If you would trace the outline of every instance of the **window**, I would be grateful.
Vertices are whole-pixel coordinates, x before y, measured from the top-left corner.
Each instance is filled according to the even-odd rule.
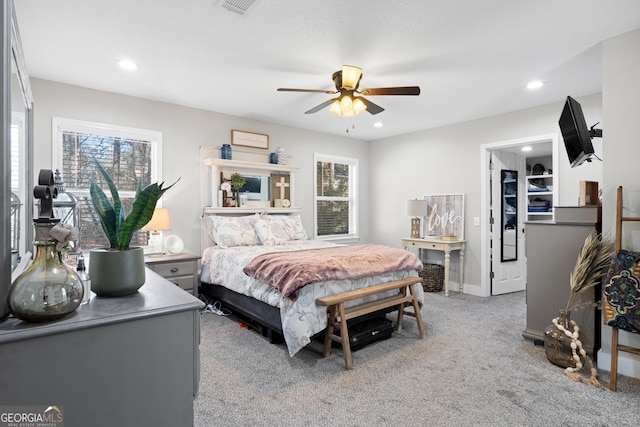
[[[336,240],[353,240],[358,238],[357,221],[357,178],[358,159],[319,154],[315,153],[314,157],[315,169],[315,192],[314,219],[315,237]]]
[[[98,247],[108,246],[108,242],[94,213],[89,196],[89,187],[92,179],[96,178],[100,182],[93,159],[97,159],[112,178],[117,188],[126,212],[130,211],[139,180],[142,187],[158,181],[160,175],[162,134],[160,132],[58,118],[53,118],[53,148],[55,169],[59,169],[66,192],[73,193],[77,199],[77,215],[81,238],[80,242],[81,248],[85,250]],[[147,244],[147,233],[137,232],[132,241],[132,245],[143,246]],[[108,188],[104,186],[105,193],[110,196]]]
[[[27,249],[25,234],[26,227],[31,227],[31,224],[26,224],[25,194],[27,193],[25,184],[26,178],[24,165],[26,164],[25,119],[25,115],[21,113],[12,112],[12,119],[10,127],[10,141],[11,201],[11,223],[10,227],[11,239],[11,250],[16,252],[18,256],[22,256]]]

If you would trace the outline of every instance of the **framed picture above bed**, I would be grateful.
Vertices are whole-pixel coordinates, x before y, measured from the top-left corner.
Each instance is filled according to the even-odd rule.
[[[443,240],[464,240],[464,194],[442,194],[440,195],[427,195],[423,197],[427,201],[428,207],[428,211],[423,223],[423,235],[427,238],[439,238]]]
[[[265,134],[236,130],[231,130],[231,137],[232,135],[231,141],[232,145],[244,146],[249,147],[265,149],[269,149],[269,136]]]

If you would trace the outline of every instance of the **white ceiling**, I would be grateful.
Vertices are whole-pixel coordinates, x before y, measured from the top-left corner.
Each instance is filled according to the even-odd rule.
[[[368,98],[386,110],[378,115],[360,114],[347,136],[364,140],[373,140],[564,100],[567,95],[577,97],[601,91],[601,40],[640,28],[640,0],[395,0],[256,0],[243,16],[222,8],[220,0],[15,0],[15,4],[28,71],[35,77],[302,128],[343,135],[353,120],[334,116],[327,109],[308,115],[303,112],[330,98],[331,94],[276,92],[278,87],[334,90],[331,74],[347,64],[364,68],[361,88],[418,85],[422,92],[420,96],[377,96]],[[115,63],[125,57],[141,65],[136,72],[121,71]],[[526,90],[525,85],[535,78],[547,83],[537,91]],[[372,127],[377,120],[385,125],[381,128]]]

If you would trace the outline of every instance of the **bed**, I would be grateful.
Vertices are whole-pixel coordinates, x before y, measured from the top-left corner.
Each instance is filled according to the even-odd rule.
[[[201,292],[221,302],[223,306],[255,322],[266,337],[273,338],[282,336],[287,346],[289,354],[293,356],[311,342],[312,337],[324,330],[327,325],[327,309],[316,304],[316,298],[417,276],[423,265],[412,252],[380,245],[362,245],[350,246],[338,245],[319,240],[310,240],[302,226],[299,214],[283,215],[254,214],[243,216],[204,215],[202,228],[211,242],[202,253]],[[289,257],[296,260],[299,255],[311,259],[318,259],[324,255],[341,264],[340,272],[318,277],[305,286],[280,287],[278,282],[285,280],[280,273],[291,267],[278,265],[275,269],[273,262]],[[419,283],[413,288],[419,302],[423,303],[423,290]],[[362,264],[351,266],[346,261],[363,261],[368,264],[365,270]],[[366,297],[370,300],[382,298],[389,294]],[[346,278],[343,272],[351,269]],[[368,301],[354,301],[353,305]],[[346,251],[350,252],[348,256],[341,255]],[[273,276],[279,276],[274,283]],[[303,271],[311,268],[308,264]],[[306,281],[313,279],[305,276]]]

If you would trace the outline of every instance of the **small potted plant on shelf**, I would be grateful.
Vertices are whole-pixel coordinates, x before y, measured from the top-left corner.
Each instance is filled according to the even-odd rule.
[[[233,198],[235,199],[236,207],[240,207],[239,195],[239,191],[244,185],[246,181],[244,176],[239,173],[233,173],[231,176],[231,185],[233,192]]]
[[[145,268],[143,247],[129,247],[134,234],[151,220],[157,202],[164,193],[176,183],[163,189],[163,183],[153,183],[142,189],[139,181],[131,212],[127,215],[114,182],[106,171],[98,161],[94,160],[100,174],[109,188],[112,202],[107,196],[100,186],[92,179],[90,186],[90,197],[94,210],[98,217],[102,228],[109,242],[110,247],[106,248],[94,249],[90,251],[89,274],[92,280],[92,290],[99,296],[122,296],[134,293],[145,283]]]

